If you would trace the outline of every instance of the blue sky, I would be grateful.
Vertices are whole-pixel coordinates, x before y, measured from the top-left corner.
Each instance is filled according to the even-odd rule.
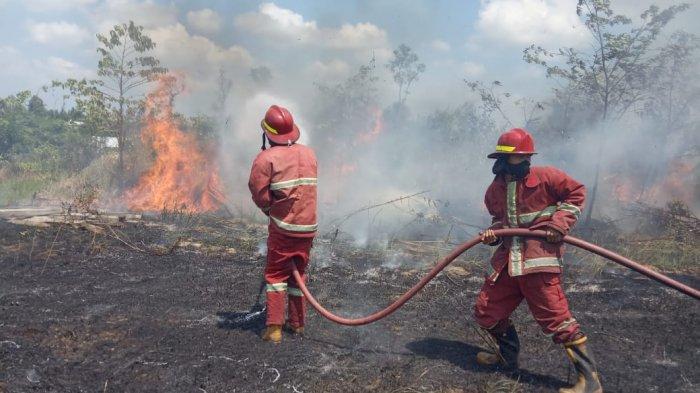
[[[428,68],[413,89],[408,105],[425,110],[459,104],[470,96],[462,79],[500,80],[517,95],[537,96],[546,94],[551,85],[540,69],[522,62],[522,49],[533,42],[548,47],[570,46],[585,49],[590,39],[575,13],[576,0],[406,1],[252,1],[46,0],[0,1],[0,97],[24,89],[35,90],[53,79],[94,76],[97,57],[95,33],[107,31],[113,24],[131,19],[144,26],[158,44],[156,54],[166,66],[187,76],[188,94],[179,104],[185,111],[200,112],[209,109],[216,76],[221,68],[234,80],[237,105],[260,93],[248,76],[251,67],[266,66],[273,71],[275,82],[268,94],[301,106],[316,83],[336,83],[345,79],[374,55],[382,67],[391,56],[391,50],[402,42],[411,46]],[[698,7],[694,7],[669,27],[669,32],[678,28],[697,32]],[[651,1],[613,0],[616,9],[635,16]],[[384,97],[388,100],[395,94],[390,75],[381,67],[379,71]],[[674,2],[661,0],[657,4],[664,6]]]

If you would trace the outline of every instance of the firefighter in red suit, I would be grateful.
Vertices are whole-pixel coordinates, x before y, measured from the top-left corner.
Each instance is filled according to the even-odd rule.
[[[313,149],[297,143],[300,132],[290,112],[285,108],[273,104],[267,111],[261,125],[263,132],[263,143],[262,150],[254,160],[248,184],[254,202],[269,218],[267,249],[267,260],[264,274],[266,282],[267,320],[263,339],[275,343],[281,342],[283,325],[293,333],[303,334],[306,310],[303,295],[292,275],[292,266],[296,265],[304,280],[310,251],[317,227],[316,205],[317,201],[317,163]],[[288,298],[288,318],[285,324],[285,304]],[[266,141],[272,146],[266,149]]]
[[[487,157],[497,159],[492,170],[496,177],[486,191],[485,204],[492,217],[492,226],[482,233],[482,243],[498,247],[490,260],[490,271],[476,301],[474,315],[477,323],[494,341],[492,351],[479,352],[476,359],[478,364],[512,370],[518,369],[519,338],[509,316],[524,299],[535,319],[543,330],[555,343],[563,345],[577,372],[578,382],[570,388],[559,389],[561,393],[597,393],[602,391],[594,361],[586,345],[587,338],[580,330],[578,322],[573,318],[561,286],[563,246],[562,239],[571,230],[581,213],[585,198],[585,187],[560,170],[552,167],[530,167],[531,156],[535,154],[533,138],[526,130],[515,128],[501,135],[496,146],[496,151]],[[547,239],[515,237],[502,239],[495,236],[493,229],[525,228],[546,230]]]

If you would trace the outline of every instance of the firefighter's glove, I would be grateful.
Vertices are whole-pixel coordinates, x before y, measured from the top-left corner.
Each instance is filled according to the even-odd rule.
[[[489,245],[493,245],[497,244],[499,240],[492,229],[488,229],[486,230],[480,234],[481,236],[481,242],[484,244]]]
[[[560,232],[556,230],[551,228],[547,228],[546,231],[546,238],[547,242],[552,243],[558,243],[562,242],[564,235]]]

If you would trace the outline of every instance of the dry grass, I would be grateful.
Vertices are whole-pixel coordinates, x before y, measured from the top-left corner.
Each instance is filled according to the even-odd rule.
[[[514,380],[503,377],[489,382],[479,390],[483,393],[520,393],[524,391],[518,380]]]

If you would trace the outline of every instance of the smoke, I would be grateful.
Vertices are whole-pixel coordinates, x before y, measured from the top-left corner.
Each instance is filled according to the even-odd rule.
[[[378,90],[368,102],[363,102],[361,94],[346,88],[341,89],[309,79],[306,83],[314,88],[302,97],[264,87],[248,98],[238,99],[226,108],[231,126],[222,128],[220,157],[228,193],[235,204],[254,210],[247,191],[247,178],[252,160],[259,151],[261,130],[259,123],[269,105],[276,104],[289,107],[302,131],[302,142],[315,149],[319,160],[319,212],[321,234],[328,235],[337,230],[351,234],[357,245],[385,244],[395,238],[421,239],[445,236],[450,230],[455,238],[468,238],[491,221],[483,204],[483,195],[493,176],[490,170],[493,162],[485,157],[493,149],[499,134],[510,127],[492,113],[487,113],[477,98],[465,99],[463,103],[437,111],[423,112],[414,107],[400,105],[379,97],[390,97],[395,86],[377,83],[371,87]],[[597,165],[600,159],[600,175],[595,216],[618,218],[637,201],[662,206],[673,199],[681,199],[697,212],[700,205],[696,191],[698,156],[687,153],[689,144],[697,144],[697,137],[689,141],[688,134],[661,132],[657,123],[633,113],[602,125],[590,122],[565,130],[558,130],[551,124],[558,115],[556,106],[548,106],[539,119],[528,127],[535,136],[539,154],[533,158],[533,165],[555,165],[592,189]],[[524,126],[518,109],[507,108],[515,126]],[[382,79],[386,71],[377,66],[373,71]],[[344,99],[354,103],[333,107]],[[406,196],[412,196],[385,205],[381,204]]]
[[[337,232],[350,233],[357,245],[387,244],[395,238],[417,239],[442,237],[465,238],[491,222],[483,204],[483,195],[493,177],[487,154],[491,152],[500,133],[512,127],[526,127],[535,135],[538,152],[532,165],[555,165],[592,189],[598,164],[600,172],[595,215],[618,218],[637,201],[661,206],[674,199],[681,199],[697,212],[700,208],[697,192],[697,157],[690,146],[697,146],[697,122],[696,100],[690,107],[683,133],[668,129],[646,115],[643,107],[631,109],[625,117],[601,125],[590,119],[599,117],[594,108],[579,108],[572,116],[548,93],[542,95],[542,79],[522,78],[515,82],[520,91],[501,104],[509,121],[487,107],[462,83],[463,74],[430,57],[430,50],[414,44],[413,48],[428,65],[427,71],[415,82],[405,104],[396,102],[398,88],[385,65],[391,57],[391,35],[377,26],[363,23],[324,27],[292,11],[269,4],[235,18],[235,29],[258,36],[244,44],[220,48],[204,37],[190,35],[182,24],[154,30],[164,62],[195,70],[191,92],[177,106],[185,112],[200,111],[219,105],[208,112],[217,120],[220,139],[218,158],[229,204],[237,211],[265,218],[251,203],[247,185],[250,166],[261,145],[260,121],[269,105],[278,104],[289,108],[301,130],[301,142],[315,149],[319,164],[319,210],[321,235],[330,236]],[[526,119],[517,99],[534,98],[547,104],[536,119]],[[228,88],[217,84],[216,77],[222,70],[232,82]],[[532,66],[522,63],[523,75],[532,75]],[[560,117],[574,118],[562,127]],[[187,50],[177,51],[178,43],[185,43]],[[487,78],[481,68],[476,76]],[[198,56],[185,56],[193,50]],[[454,72],[448,76],[434,73]],[[534,91],[532,97],[522,91]],[[427,37],[432,31],[421,31]]]

